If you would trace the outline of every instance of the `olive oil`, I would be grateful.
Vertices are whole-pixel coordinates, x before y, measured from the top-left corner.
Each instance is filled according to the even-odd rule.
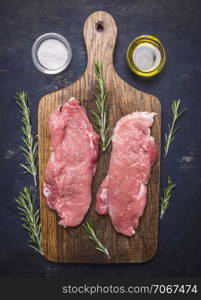
[[[163,68],[165,64],[166,58],[165,50],[162,44],[158,38],[148,35],[143,35],[134,39],[129,46],[127,52],[127,62],[131,70],[136,74],[143,77],[151,77],[159,73]]]

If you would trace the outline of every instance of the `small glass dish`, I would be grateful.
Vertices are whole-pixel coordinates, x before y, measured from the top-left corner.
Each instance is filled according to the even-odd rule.
[[[144,77],[151,77],[159,73],[164,67],[166,60],[166,55],[165,50],[160,40],[154,36],[148,35],[142,35],[135,38],[130,44],[127,50],[127,62],[129,67],[133,72],[139,76]]]
[[[36,68],[43,73],[48,74],[57,74],[63,71],[67,68],[70,63],[72,56],[72,51],[70,43],[61,35],[57,33],[47,33],[42,35],[36,39],[32,47],[32,57],[33,63]]]

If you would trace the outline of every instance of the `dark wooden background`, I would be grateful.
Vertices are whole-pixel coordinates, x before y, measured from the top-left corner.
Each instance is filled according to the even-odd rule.
[[[50,1],[0,0],[0,135],[1,139],[0,154],[0,188],[1,192],[0,203],[0,277],[29,276],[38,276],[49,277],[64,276],[68,278],[75,276],[102,276],[106,274],[111,277],[140,276],[197,276],[201,275],[201,167],[201,42],[200,34],[201,24],[201,5],[199,0],[160,0],[156,1],[146,0],[116,0],[111,1],[67,0]],[[131,85],[148,93],[154,94],[161,100],[162,110],[162,134],[163,138],[171,115],[170,104],[172,99],[181,98],[183,107],[189,108],[179,123],[181,128],[167,158],[161,160],[161,188],[165,183],[167,175],[171,176],[177,185],[168,210],[159,225],[159,242],[157,254],[152,261],[141,264],[109,265],[92,265],[60,264],[50,263],[27,247],[27,236],[21,226],[14,200],[20,189],[32,182],[29,175],[23,175],[19,165],[22,160],[21,152],[19,146],[21,142],[20,121],[20,116],[16,106],[14,96],[17,90],[25,90],[29,92],[33,126],[37,133],[37,112],[38,102],[41,96],[71,83],[81,76],[86,66],[86,53],[82,37],[82,27],[87,16],[95,10],[106,10],[114,16],[118,26],[118,39],[115,51],[115,66],[121,77]],[[142,34],[154,34],[163,41],[167,54],[167,63],[163,72],[158,76],[150,80],[141,80],[133,75],[128,69],[125,58],[126,49],[130,41],[135,37]],[[31,49],[33,42],[39,35],[51,31],[63,34],[71,43],[73,51],[72,62],[66,71],[58,75],[44,75],[33,67],[31,59]]]

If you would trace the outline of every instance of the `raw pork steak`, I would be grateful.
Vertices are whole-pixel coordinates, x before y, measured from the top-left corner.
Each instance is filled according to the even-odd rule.
[[[135,112],[120,119],[117,124],[114,130],[112,150],[108,174],[102,183],[97,194],[96,207],[96,211],[100,214],[109,214],[113,225],[116,231],[125,235],[129,236],[133,236],[138,225],[139,219],[142,216],[146,203],[147,184],[150,176],[151,168],[157,158],[157,149],[154,139],[150,134],[150,129],[153,124],[153,118],[156,113],[142,112]]]
[[[85,111],[84,107],[81,107],[79,101],[74,98],[72,98],[63,104],[59,106],[49,119],[49,130],[51,138],[51,152],[45,171],[44,195],[45,195],[47,204],[51,209],[56,210],[61,219],[58,224],[65,226],[76,226],[80,224],[88,210],[91,202],[91,187],[92,177],[94,174],[96,166],[95,163],[98,156],[98,147],[99,137],[94,131]]]

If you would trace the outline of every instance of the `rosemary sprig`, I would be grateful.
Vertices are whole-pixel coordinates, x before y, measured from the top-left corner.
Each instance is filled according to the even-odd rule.
[[[169,123],[168,126],[168,132],[169,133],[165,134],[165,144],[164,148],[165,152],[164,157],[166,157],[168,153],[170,145],[173,141],[175,137],[176,132],[179,128],[175,126],[176,124],[176,122],[186,109],[183,109],[183,110],[179,112],[180,103],[181,103],[180,99],[178,100],[174,100],[171,105],[172,111],[172,121],[171,126]]]
[[[169,205],[169,201],[171,197],[172,190],[175,186],[172,181],[170,177],[168,175],[167,181],[167,185],[164,189],[163,191],[163,195],[160,199],[160,218],[162,219],[163,216],[165,212]]]
[[[37,142],[34,141],[34,138],[32,134],[32,128],[30,118],[30,110],[28,106],[28,96],[26,92],[17,92],[16,95],[16,102],[19,106],[21,110],[22,117],[21,121],[23,125],[21,127],[23,134],[22,141],[23,139],[24,146],[21,146],[25,160],[25,164],[21,164],[21,165],[25,170],[26,172],[30,173],[33,177],[35,186],[37,186]]]
[[[19,106],[21,110],[22,117],[21,121],[22,121],[23,126],[21,127],[23,136],[22,139],[25,145],[20,148],[23,150],[23,155],[25,159],[25,164],[21,164],[22,167],[33,176],[35,188],[32,192],[32,187],[24,187],[15,200],[18,204],[17,209],[20,211],[21,219],[23,222],[22,227],[28,232],[29,238],[29,246],[42,255],[43,253],[41,242],[40,218],[38,209],[36,209],[35,202],[37,191],[36,187],[37,185],[37,142],[34,142],[34,138],[32,134],[32,129],[30,117],[30,110],[28,104],[28,96],[26,92],[17,92],[16,95],[16,102]]]
[[[41,244],[40,228],[39,213],[39,209],[37,209],[36,210],[34,197],[32,195],[32,189],[27,187],[23,187],[25,188],[19,194],[19,195],[15,201],[16,201],[18,205],[17,207],[20,212],[18,213],[21,215],[21,219],[23,222],[22,227],[28,232],[30,240],[29,246],[42,255],[43,255],[43,252]]]
[[[102,151],[106,151],[111,141],[111,136],[109,136],[109,132],[110,126],[107,126],[107,97],[107,92],[105,88],[103,73],[103,66],[102,62],[96,62],[95,64],[96,84],[96,89],[95,100],[98,112],[96,112],[92,110],[91,111],[94,117],[96,127],[101,139]]]
[[[96,247],[97,250],[103,252],[110,260],[110,255],[107,248],[103,246],[103,245],[98,238],[92,226],[92,222],[88,221],[85,225],[84,223],[83,226],[85,230],[89,235],[89,238],[94,241],[97,246]]]

